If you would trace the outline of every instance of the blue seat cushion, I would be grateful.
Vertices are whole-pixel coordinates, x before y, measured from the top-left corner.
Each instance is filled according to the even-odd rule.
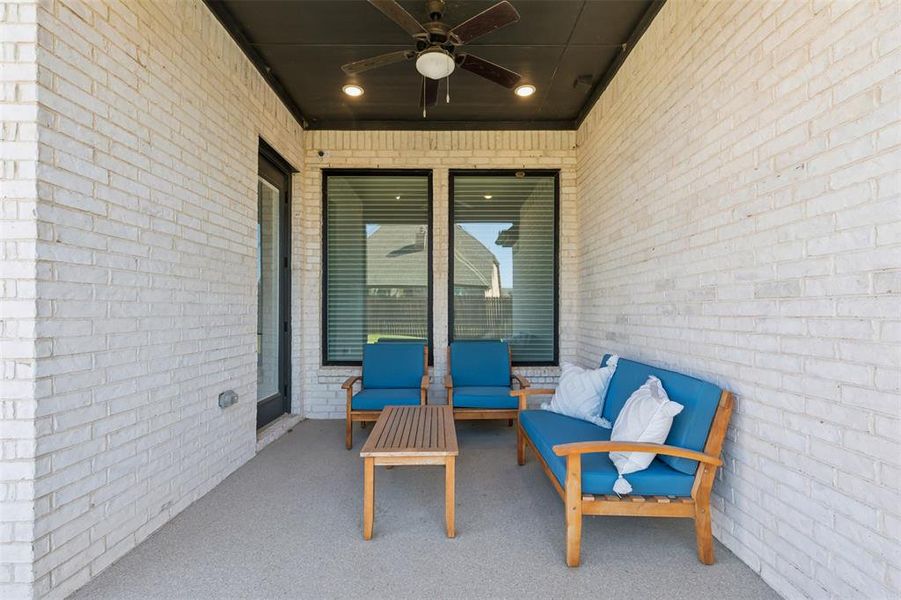
[[[404,388],[379,388],[373,389],[369,388],[365,388],[352,397],[351,406],[353,410],[382,410],[385,406],[392,405],[420,405],[420,391],[418,388],[414,389]]]
[[[452,379],[455,387],[484,386],[510,386],[511,382],[510,359],[508,343],[499,341],[456,341],[450,344],[450,362]]]
[[[557,456],[553,451],[553,445],[573,442],[594,441],[609,441],[610,430],[599,427],[589,422],[542,410],[527,410],[520,413],[520,424],[543,458],[561,486],[565,486],[566,458]],[[635,495],[659,495],[690,496],[695,477],[678,471],[661,461],[658,456],[646,470],[626,475]],[[582,492],[590,494],[613,494],[613,486],[618,476],[617,472],[607,453],[591,453],[582,455]]]
[[[376,389],[381,388],[419,388],[424,374],[424,345],[419,342],[380,342],[371,344],[365,344],[363,348],[363,356],[362,375],[364,388]]]
[[[703,451],[723,390],[711,383],[683,374],[620,358],[606,394],[602,416],[613,423],[631,394],[646,382],[649,376],[654,375],[660,380],[669,398],[683,406],[683,410],[675,417],[665,444],[698,451]],[[697,461],[678,457],[662,456],[658,459],[678,471],[688,474],[695,474],[698,465]],[[605,365],[610,355],[605,355],[601,364]]]
[[[518,409],[518,398],[510,396],[511,386],[471,386],[457,387],[453,388],[453,403],[455,407],[470,408],[499,409]]]

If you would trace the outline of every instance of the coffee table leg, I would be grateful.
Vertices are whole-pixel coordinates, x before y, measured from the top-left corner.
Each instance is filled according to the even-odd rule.
[[[374,459],[370,458],[364,458],[364,496],[363,501],[364,505],[363,510],[363,536],[365,540],[370,540],[372,536],[374,517]]]
[[[445,500],[446,504],[446,523],[447,535],[450,539],[455,537],[455,457],[451,456],[446,459],[445,471],[446,487],[446,496]]]

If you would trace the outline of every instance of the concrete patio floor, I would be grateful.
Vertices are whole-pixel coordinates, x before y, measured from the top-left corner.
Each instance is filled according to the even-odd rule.
[[[358,452],[368,432],[355,427],[355,448],[349,452],[343,447],[343,422],[308,421],[301,423],[73,596],[82,599],[215,598],[419,598],[580,597],[603,598],[778,598],[774,591],[728,550],[716,544],[717,564],[705,567],[696,560],[692,522],[687,520],[593,517],[583,522],[583,567],[571,570],[564,565],[563,505],[533,456],[523,468],[515,465],[514,430],[500,423],[458,423],[461,452],[457,469],[457,539],[446,539],[443,529],[443,472],[436,467],[379,468],[376,472],[376,517],[374,539],[366,543],[361,536],[362,463]]]

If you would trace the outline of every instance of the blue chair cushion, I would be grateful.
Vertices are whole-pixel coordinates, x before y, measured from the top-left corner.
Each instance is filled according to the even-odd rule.
[[[521,411],[519,417],[521,425],[543,458],[561,486],[565,486],[566,458],[557,456],[553,451],[553,445],[573,442],[594,441],[609,441],[610,430],[599,427],[589,422],[542,410]],[[626,475],[635,495],[659,495],[690,496],[695,477],[678,471],[661,461],[658,456],[646,470]],[[617,472],[607,453],[591,453],[582,455],[582,492],[590,494],[613,494],[613,486],[618,476]]]
[[[606,394],[602,416],[614,423],[623,406],[634,391],[644,384],[650,375],[656,376],[661,382],[669,398],[684,406],[683,410],[675,417],[665,444],[698,451],[703,451],[723,389],[713,384],[679,373],[637,362],[620,358]],[[698,465],[697,461],[678,457],[658,456],[659,460],[680,472],[694,475]],[[605,365],[610,355],[604,355],[601,365]]]
[[[420,405],[420,390],[408,388],[377,388],[375,389],[365,388],[352,397],[351,406],[353,410],[382,410],[385,406],[392,405]]]
[[[511,386],[510,358],[508,344],[500,341],[457,341],[450,344],[450,357],[451,373],[455,387],[484,386]]]
[[[458,387],[453,388],[453,403],[455,407],[494,409],[518,409],[518,398],[510,396],[511,386],[470,386]]]
[[[362,369],[363,387],[368,389],[419,388],[424,374],[424,344],[417,342],[406,343],[400,342],[380,342],[372,344],[366,344],[363,348],[363,365]]]

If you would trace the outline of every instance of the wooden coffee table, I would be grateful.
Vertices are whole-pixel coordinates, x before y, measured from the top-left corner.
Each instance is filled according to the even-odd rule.
[[[445,469],[445,515],[447,536],[453,538],[455,534],[454,515],[455,487],[455,460],[459,453],[452,410],[449,406],[433,405],[389,406],[384,408],[360,454],[364,461],[364,489],[363,534],[365,540],[371,540],[374,520],[374,466],[379,465],[387,466],[402,465],[443,465]]]

